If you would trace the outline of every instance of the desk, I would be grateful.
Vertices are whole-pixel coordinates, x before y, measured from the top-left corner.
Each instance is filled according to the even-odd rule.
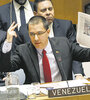
[[[50,88],[48,89],[52,88],[54,89],[58,88],[56,89],[63,88],[67,88],[68,86],[67,87],[67,82],[66,81],[63,81],[59,82],[54,82],[56,83],[52,82],[54,83],[41,84],[37,85],[41,88],[38,89],[40,89],[39,93],[41,93],[39,95],[35,95],[35,99],[26,99],[27,100],[90,100],[90,94],[77,95],[69,96],[58,97],[52,98],[48,98],[48,93],[47,89]],[[25,100],[25,99],[28,94],[30,97],[33,90],[34,92],[32,93],[36,93],[37,90],[38,92],[36,84],[35,86],[33,86],[29,84],[25,85],[18,85],[4,86],[0,87],[0,89],[1,93],[7,97],[8,93],[7,95],[8,91],[7,93],[7,88],[11,88],[9,87],[14,88],[16,87],[20,89],[19,90],[21,94],[20,93],[20,98],[24,98],[24,100]],[[85,84],[90,84],[90,82],[86,80],[70,80],[72,81],[68,81],[69,87],[85,86],[87,85]],[[46,93],[45,91],[46,89]],[[1,98],[0,100],[2,100]],[[89,90],[90,92],[90,89]]]
[[[41,95],[37,96],[36,94],[36,98],[32,100],[90,100],[90,94],[81,94],[79,95],[68,96],[58,97],[50,98],[47,96],[43,95],[39,96]],[[69,87],[71,85],[71,88],[73,83],[73,87],[75,84],[76,86],[80,85],[84,85],[81,83],[84,83],[85,79],[84,81],[82,80],[75,80],[71,81],[67,81],[69,82]],[[63,85],[61,86],[65,85],[64,82],[61,82],[58,84],[59,83],[56,83],[48,86],[54,86],[54,84],[56,88],[56,85],[55,84],[59,85],[59,84],[61,85],[60,86]],[[47,87],[48,85],[47,83],[45,86]],[[87,81],[86,80],[86,82],[87,82]],[[61,83],[63,84],[61,84],[60,83]],[[70,84],[70,83],[71,83],[72,84]],[[77,83],[77,84],[76,85],[76,83]],[[44,86],[45,85],[43,85],[43,86]],[[28,99],[27,98],[27,100],[28,100]]]
[[[70,96],[62,97],[52,98],[48,98],[48,96],[39,97],[35,97],[37,98],[32,100],[90,100],[90,94],[84,94],[86,95],[82,95]],[[28,100],[28,99],[27,98],[27,100]]]

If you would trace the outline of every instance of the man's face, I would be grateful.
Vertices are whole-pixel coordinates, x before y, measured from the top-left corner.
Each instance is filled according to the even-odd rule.
[[[18,4],[23,5],[25,4],[27,0],[15,0]]]
[[[43,1],[38,3],[36,15],[39,15],[45,17],[47,19],[49,23],[52,23],[54,18],[54,9],[52,4],[51,1],[47,0],[45,1]]]
[[[29,34],[31,41],[35,48],[40,49],[44,49],[47,45],[48,41],[49,29],[47,30],[44,28],[42,23],[41,22],[38,24],[33,24],[35,25],[29,24]]]

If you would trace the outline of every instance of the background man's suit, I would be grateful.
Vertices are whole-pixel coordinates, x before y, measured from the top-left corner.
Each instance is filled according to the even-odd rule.
[[[53,28],[54,36],[57,37],[66,37],[71,41],[76,42],[76,34],[71,21],[65,20],[54,19],[53,24]],[[28,32],[27,25],[22,25],[24,26],[21,26],[19,34],[19,37],[17,38],[15,43],[18,45],[21,44],[25,43],[30,41],[30,38]],[[74,61],[73,62],[73,71],[75,74],[82,73],[80,74],[84,75],[83,70],[81,63]]]
[[[75,44],[77,43],[70,43],[67,38],[61,37],[56,38],[55,36],[55,38],[51,38],[50,41],[53,52],[54,55],[62,77],[62,80],[68,80],[66,79],[71,80],[72,78],[72,60],[85,61],[90,61],[90,49],[85,49]],[[9,60],[4,63],[5,59],[10,59],[10,56],[7,56],[11,53],[9,51],[7,54],[3,54],[2,63],[3,61],[3,67],[0,67],[0,70],[3,71],[7,71],[11,69],[12,70],[16,70],[20,68],[24,69],[26,76],[26,83],[36,82],[40,82],[40,74],[38,58],[36,49],[34,47],[31,43],[27,43],[25,44],[19,45],[16,50],[16,51],[11,58],[12,67],[10,67],[10,63]],[[8,67],[6,66],[9,65]],[[65,75],[64,73],[65,71]],[[56,52],[57,51],[59,52]]]

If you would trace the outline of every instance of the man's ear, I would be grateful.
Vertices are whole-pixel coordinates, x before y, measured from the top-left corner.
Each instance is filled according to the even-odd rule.
[[[38,14],[35,10],[34,12],[34,16],[38,15]]]

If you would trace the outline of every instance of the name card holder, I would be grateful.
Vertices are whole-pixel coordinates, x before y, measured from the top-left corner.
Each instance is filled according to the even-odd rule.
[[[69,96],[76,95],[89,94],[90,92],[90,85],[86,85],[84,86],[72,87],[64,88],[60,88],[56,89],[48,90],[48,96],[49,98],[56,97]]]

